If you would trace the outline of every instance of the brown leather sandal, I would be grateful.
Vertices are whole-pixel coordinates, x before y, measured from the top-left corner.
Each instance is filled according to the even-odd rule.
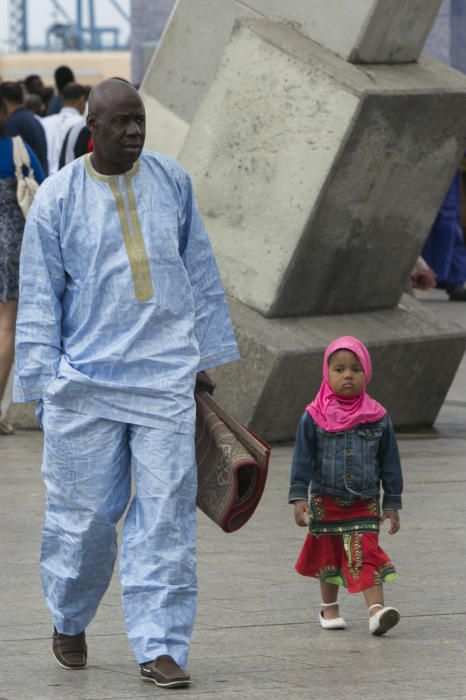
[[[59,633],[54,627],[53,637],[52,652],[55,659],[60,666],[68,670],[76,670],[84,668],[87,662],[87,646],[84,631],[76,635],[66,635]]]
[[[171,656],[163,655],[158,657],[154,661],[140,664],[141,676],[143,680],[151,681],[161,688],[172,688],[185,687],[190,684],[190,677],[174,660]]]

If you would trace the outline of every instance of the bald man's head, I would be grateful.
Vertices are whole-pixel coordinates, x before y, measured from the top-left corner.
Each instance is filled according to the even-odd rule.
[[[96,169],[104,174],[117,174],[130,169],[141,153],[145,138],[145,109],[140,95],[130,84],[118,79],[110,79],[102,82],[93,88],[89,96],[89,111],[86,124],[92,133],[94,144],[93,162]]]
[[[138,92],[127,82],[121,79],[114,78],[103,81],[95,86],[91,91],[89,97],[89,111],[97,114],[108,109],[111,109],[122,100],[130,99],[132,98],[137,101],[142,105],[143,104]]]

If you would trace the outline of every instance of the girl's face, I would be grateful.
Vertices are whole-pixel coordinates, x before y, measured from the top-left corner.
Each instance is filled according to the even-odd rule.
[[[360,362],[354,353],[348,350],[339,350],[332,354],[330,358],[328,367],[329,381],[331,388],[338,394],[345,397],[350,397],[358,395],[365,387],[366,380],[364,372]]]

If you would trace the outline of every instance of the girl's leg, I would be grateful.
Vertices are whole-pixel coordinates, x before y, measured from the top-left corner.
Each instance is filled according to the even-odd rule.
[[[18,301],[9,301],[0,303],[0,402],[3,397],[14,357],[14,339],[16,318]]]
[[[326,582],[321,580],[320,582],[321,598],[322,603],[328,604],[337,603],[339,589],[338,585]],[[323,619],[335,619],[340,617],[339,606],[336,604],[329,607],[324,607],[322,610]]]
[[[375,585],[370,588],[364,590],[363,593],[366,603],[369,608],[374,605],[379,605],[384,606],[384,595],[382,583],[378,585]],[[374,607],[369,611],[369,615],[372,616],[382,609],[379,607]]]
[[[399,611],[392,607],[385,607],[384,602],[383,585],[379,584],[363,591],[364,596],[369,609],[369,630],[371,634],[378,636],[383,635],[398,623],[400,619]]]

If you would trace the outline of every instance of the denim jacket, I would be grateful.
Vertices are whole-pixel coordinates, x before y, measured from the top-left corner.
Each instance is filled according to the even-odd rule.
[[[326,432],[305,411],[298,426],[292,464],[289,502],[297,500],[308,500],[310,486],[312,495],[325,495],[349,501],[355,496],[365,499],[380,495],[380,481],[384,490],[382,510],[401,510],[401,496],[403,484],[399,452],[391,420],[387,414],[375,422],[362,424],[341,432]]]

